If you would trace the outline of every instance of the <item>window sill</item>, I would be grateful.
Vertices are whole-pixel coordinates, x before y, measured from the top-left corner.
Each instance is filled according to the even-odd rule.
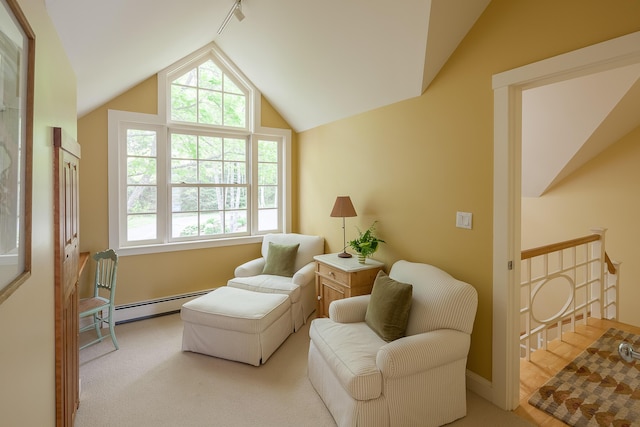
[[[121,247],[116,250],[119,256],[126,256],[152,254],[157,253],[174,252],[186,250],[205,249],[220,247],[243,245],[247,244],[260,243],[263,239],[262,235],[256,236],[248,236],[211,240],[192,242],[180,242],[156,245],[134,246]]]

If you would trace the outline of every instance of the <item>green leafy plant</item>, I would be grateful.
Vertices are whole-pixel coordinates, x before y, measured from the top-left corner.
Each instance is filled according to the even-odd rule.
[[[368,257],[374,254],[377,250],[380,243],[386,243],[384,240],[380,239],[374,235],[375,227],[377,221],[374,222],[367,230],[363,232],[358,229],[359,233],[359,237],[355,239],[348,242],[349,246],[359,254],[364,257]]]

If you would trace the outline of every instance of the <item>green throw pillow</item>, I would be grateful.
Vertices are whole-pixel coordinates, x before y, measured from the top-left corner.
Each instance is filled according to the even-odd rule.
[[[369,327],[373,330],[383,339],[388,342],[405,336],[408,319],[412,301],[412,285],[395,281],[382,271],[380,271],[375,279],[370,299],[365,316],[365,321]]]
[[[280,245],[269,242],[269,246],[265,265],[262,273],[265,274],[276,275],[288,277],[292,277],[294,274],[295,263],[299,244],[291,245]]]

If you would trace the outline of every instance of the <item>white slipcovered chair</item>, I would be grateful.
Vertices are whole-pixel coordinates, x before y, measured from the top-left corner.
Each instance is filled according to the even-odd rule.
[[[261,249],[262,258],[252,260],[237,267],[234,273],[234,278],[228,281],[227,286],[258,292],[288,294],[291,300],[292,321],[294,331],[299,330],[317,306],[317,299],[315,287],[315,263],[313,257],[324,253],[324,237],[289,233],[283,234],[268,234],[264,236]],[[262,273],[267,260],[270,243],[281,245],[292,245],[299,244],[293,269],[294,273],[292,277],[288,277]]]
[[[330,317],[314,319],[310,327],[310,345],[308,359],[308,377],[339,426],[437,426],[449,423],[466,415],[466,366],[471,334],[477,308],[477,292],[471,285],[457,280],[445,272],[431,265],[399,261],[392,266],[389,277],[396,281],[413,285],[412,300],[405,336],[390,342],[383,341],[364,321],[370,295],[360,296],[333,301],[329,308]]]

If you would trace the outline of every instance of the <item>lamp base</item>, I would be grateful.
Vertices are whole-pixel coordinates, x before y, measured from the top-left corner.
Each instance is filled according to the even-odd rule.
[[[352,254],[346,252],[346,251],[341,253],[340,254],[339,252],[338,257],[343,258],[351,258],[352,256]]]

